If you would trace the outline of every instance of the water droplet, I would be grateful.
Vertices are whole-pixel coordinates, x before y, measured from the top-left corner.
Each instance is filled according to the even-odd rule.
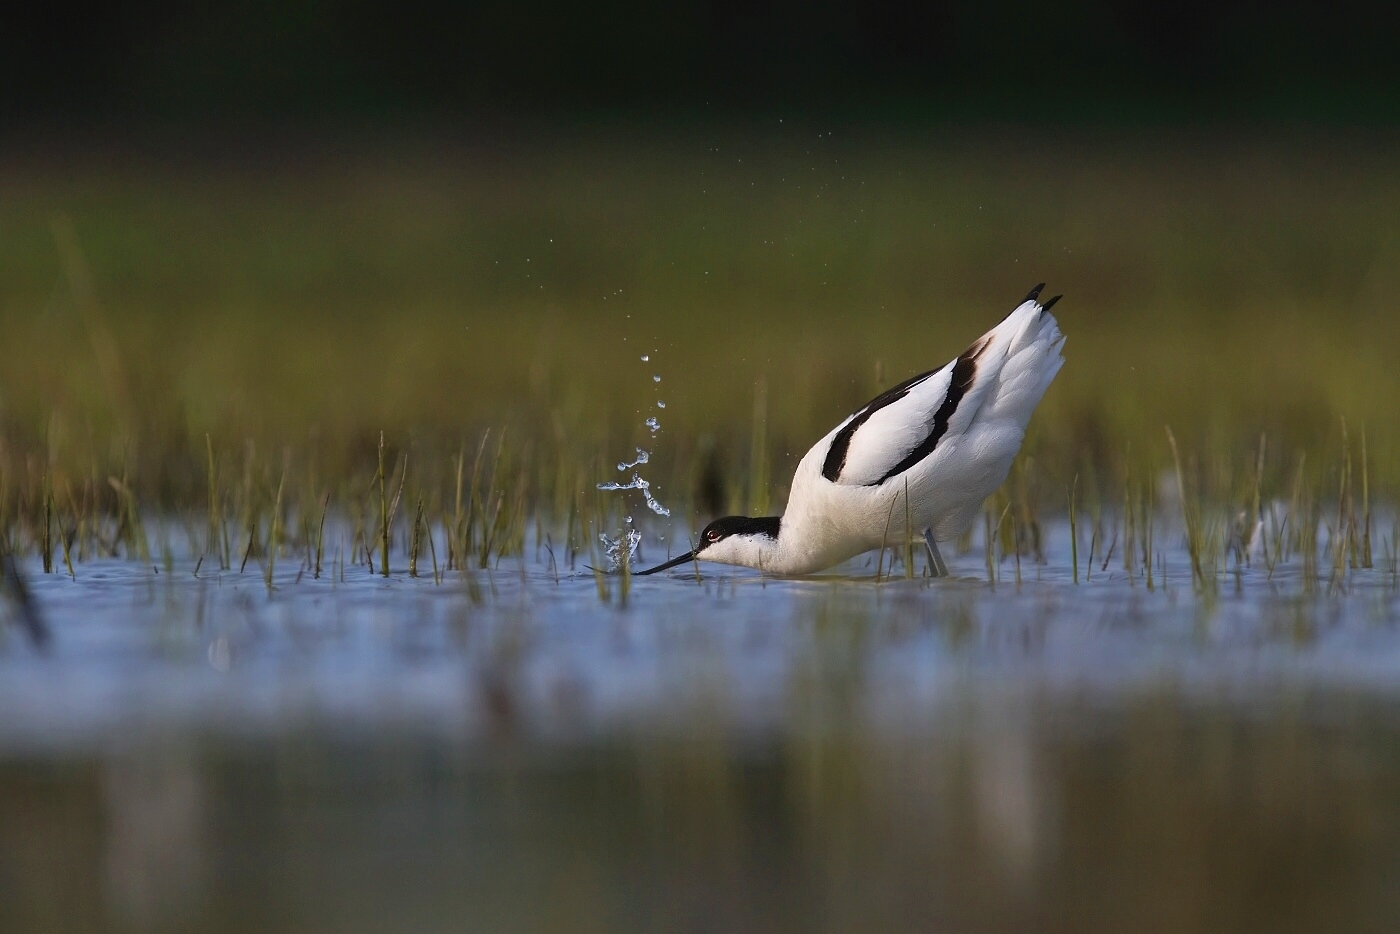
[[[615,491],[636,489],[642,492],[649,508],[658,515],[669,517],[671,515],[670,510],[659,502],[650,492],[650,482],[634,472],[631,480],[627,483],[606,482],[597,484],[597,489],[604,491]]]
[[[659,430],[660,424],[657,418],[653,417],[649,417],[645,423],[646,427],[654,434]]]
[[[645,464],[649,462],[649,452],[639,447],[636,450],[637,456],[635,460],[630,462],[622,462],[617,465],[618,472],[624,472],[637,466]]]
[[[649,362],[649,354],[644,354],[639,358],[643,362]]]
[[[657,400],[656,404],[658,408],[662,409],[666,409],[666,403],[662,400]]]
[[[658,375],[653,375],[653,381],[654,383],[658,383],[661,381],[661,377]]]

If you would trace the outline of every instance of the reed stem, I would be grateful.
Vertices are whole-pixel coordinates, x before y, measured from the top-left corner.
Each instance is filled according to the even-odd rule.
[[[384,434],[381,430],[379,437],[378,450],[378,470],[377,474],[380,512],[380,557],[381,561],[380,570],[381,575],[386,578],[390,576],[389,559],[390,536],[389,523],[389,514],[386,490]]]
[[[1075,473],[1069,495],[1069,517],[1071,536],[1071,549],[1073,576],[1073,583],[1079,585],[1078,541],[1077,530],[1077,501],[1078,473]]]

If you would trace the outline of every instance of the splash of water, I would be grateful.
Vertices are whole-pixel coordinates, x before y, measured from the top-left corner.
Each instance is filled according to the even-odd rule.
[[[654,513],[667,518],[672,514],[669,509],[659,502],[650,491],[650,482],[641,477],[638,473],[634,472],[631,481],[627,483],[607,482],[599,483],[596,488],[603,491],[638,490],[642,492],[648,506]]]
[[[617,466],[618,472],[632,471],[631,480],[625,483],[613,481],[597,483],[597,489],[601,491],[617,491],[636,490],[641,492],[649,509],[658,516],[669,517],[672,512],[655,498],[651,491],[651,485],[635,468],[648,463],[650,459],[650,451],[638,446],[634,460],[618,462]],[[641,534],[633,525],[633,519],[629,514],[625,519],[625,526],[622,534],[616,540],[605,533],[599,533],[599,538],[605,549],[611,570],[617,570],[625,561],[630,564],[641,538]],[[651,435],[655,437],[661,426],[659,421],[654,415],[644,421]],[[652,374],[653,384],[659,384],[662,380],[660,374]],[[641,362],[650,362],[650,354],[641,354]],[[665,409],[665,401],[657,400],[657,409]]]
[[[633,564],[641,538],[641,534],[632,524],[632,519],[629,515],[625,521],[625,527],[622,535],[615,539],[610,537],[604,533],[599,533],[600,542],[604,548],[606,557],[609,563],[609,570],[617,571],[623,564],[624,560],[629,567]]]
[[[650,452],[640,447],[636,447],[636,459],[629,462],[622,462],[617,465],[618,472],[624,472],[637,466],[649,463]],[[600,486],[600,489],[604,488]]]

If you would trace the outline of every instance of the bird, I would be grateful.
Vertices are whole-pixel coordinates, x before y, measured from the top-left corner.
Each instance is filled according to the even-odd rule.
[[[915,375],[880,394],[841,422],[810,449],[797,466],[782,516],[726,516],[707,524],[693,550],[636,574],[643,577],[698,560],[752,568],[777,577],[797,577],[822,571],[906,535],[922,532],[933,577],[949,576],[937,544],[965,531],[985,501],[1004,481],[1021,446],[1031,416],[1063,364],[1064,336],[1050,310],[1062,295],[1040,302],[1041,283],[999,324],[944,367]]]

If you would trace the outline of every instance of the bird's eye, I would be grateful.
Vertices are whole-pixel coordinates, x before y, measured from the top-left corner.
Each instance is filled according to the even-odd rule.
[[[710,542],[718,542],[722,536],[720,532],[716,530],[712,530],[706,533],[706,539]]]

